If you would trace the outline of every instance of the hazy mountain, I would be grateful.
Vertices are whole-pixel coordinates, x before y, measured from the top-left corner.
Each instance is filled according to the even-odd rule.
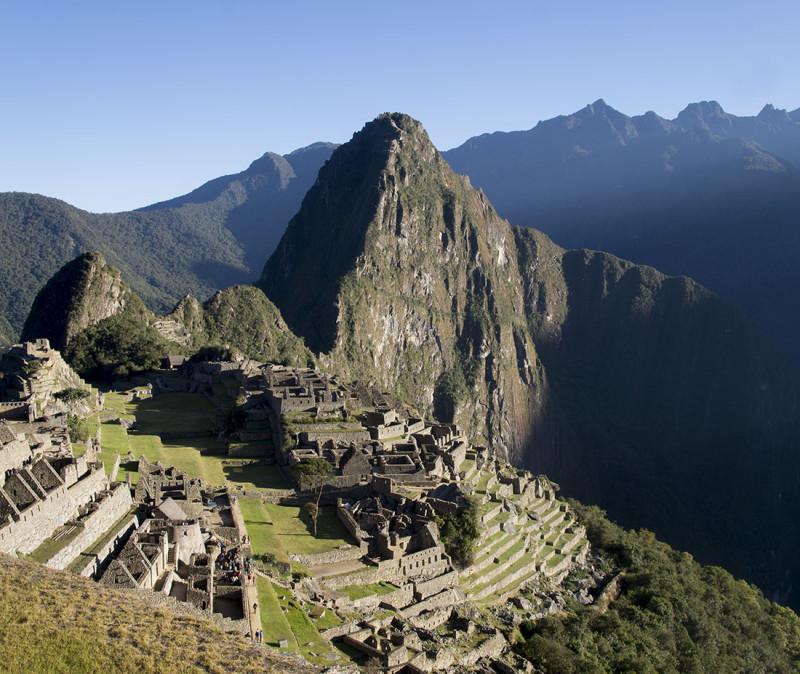
[[[501,214],[515,224],[536,227],[565,247],[604,250],[672,274],[688,275],[745,309],[796,366],[800,366],[800,292],[800,267],[795,263],[800,255],[800,172],[793,162],[800,162],[800,110],[789,113],[766,106],[757,117],[738,117],[725,113],[716,102],[691,104],[673,121],[664,120],[651,112],[637,117],[624,116],[600,100],[576,113],[546,121],[527,131],[488,134],[474,138],[443,155],[457,172],[469,174],[472,183],[484,189]]]
[[[87,249],[100,250],[111,263],[121,269],[128,282],[152,311],[164,313],[187,293],[203,298],[228,285],[254,280],[316,176],[318,168],[327,159],[334,145],[316,144],[282,157],[269,153],[254,162],[244,173],[215,179],[187,195],[136,211],[106,214],[88,213],[59,200],[20,192],[0,194],[0,283],[8,290],[0,296],[0,343],[15,341],[37,292],[62,265]]]
[[[776,594],[796,601],[790,575],[797,565],[798,467],[797,387],[780,359],[741,312],[687,278],[673,278],[603,253],[563,250],[537,231],[513,228],[499,218],[485,196],[449,168],[417,122],[403,115],[382,115],[332,154],[264,269],[259,285],[280,309],[290,327],[322,354],[322,361],[347,377],[372,381],[503,448],[516,463],[546,473],[561,483],[567,494],[601,504],[628,526],[647,526],[706,561],[724,564]],[[610,112],[602,123],[618,140],[633,131]]]

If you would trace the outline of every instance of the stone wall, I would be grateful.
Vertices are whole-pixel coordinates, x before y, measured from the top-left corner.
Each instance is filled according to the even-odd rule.
[[[315,441],[321,441],[332,440],[338,444],[347,445],[354,443],[358,444],[370,441],[370,434],[368,430],[363,429],[359,431],[303,431],[298,434],[301,444],[309,444]]]
[[[337,502],[337,516],[355,540],[362,541],[368,538],[368,534],[358,524],[352,516],[348,509],[343,506],[340,498]]]
[[[417,602],[401,610],[400,613],[404,618],[408,618],[419,615],[426,611],[432,611],[439,608],[451,607],[459,603],[464,595],[453,588],[448,589],[423,601]]]
[[[424,600],[431,596],[436,594],[449,587],[456,585],[458,581],[458,573],[454,570],[429,580],[421,582],[414,583],[414,596],[417,601]]]
[[[299,562],[305,566],[315,566],[359,559],[368,552],[368,546],[366,542],[362,540],[358,546],[349,545],[340,547],[339,549],[313,554],[305,554],[291,555],[291,559]]]
[[[6,471],[22,465],[24,461],[32,456],[31,450],[28,444],[25,440],[16,439],[0,447],[0,487],[4,484]]]
[[[240,538],[240,532],[236,527],[212,526],[211,530],[220,537],[234,544],[239,544]]]
[[[75,507],[74,502],[70,497],[65,486],[61,486],[49,493],[47,498],[37,502],[20,512],[20,517],[19,521],[13,521],[0,528],[0,552],[14,555],[17,551],[23,554],[28,554],[34,550],[59,527],[75,514]]]
[[[379,597],[379,605],[387,607],[395,610],[403,608],[412,603],[414,599],[414,584],[408,583],[394,591]]]
[[[117,477],[121,461],[121,455],[117,451],[113,466],[109,478],[110,482],[115,482]]]
[[[452,613],[452,606],[446,606],[427,611],[419,615],[410,617],[409,621],[415,628],[420,629],[432,630],[435,629],[449,620]]]
[[[379,567],[369,567],[369,568],[348,574],[326,577],[324,580],[325,585],[331,589],[336,590],[349,585],[363,585],[385,581],[392,582],[396,576],[389,575]]]
[[[465,653],[459,657],[459,664],[468,666],[473,665],[483,658],[495,659],[500,657],[507,648],[508,643],[501,633],[496,630],[493,635],[471,650]]]
[[[58,569],[65,569],[79,554],[102,536],[132,505],[132,500],[127,485],[118,482],[111,491],[103,498],[97,502],[97,509],[80,522],[84,530],[49,560],[46,565],[51,568]]]
[[[86,577],[99,578],[111,557],[113,557],[124,546],[131,534],[138,526],[138,520],[136,515],[132,514],[129,518],[124,521],[115,534],[94,556],[93,560],[80,570],[80,574]]]
[[[89,502],[93,498],[95,494],[103,489],[107,486],[108,482],[102,463],[94,463],[90,469],[90,473],[68,488],[70,498],[72,498],[76,507],[82,506]]]
[[[400,570],[405,577],[432,576],[439,574],[446,563],[443,559],[442,549],[437,546],[402,556],[399,561]]]

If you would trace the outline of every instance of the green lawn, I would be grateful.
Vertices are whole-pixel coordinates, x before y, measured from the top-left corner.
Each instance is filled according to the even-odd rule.
[[[258,555],[270,552],[274,554],[278,562],[288,563],[288,556],[274,525],[261,500],[253,498],[238,499],[240,507],[251,542],[253,553]]]
[[[286,616],[282,610],[280,603],[276,595],[275,589],[271,582],[263,577],[257,576],[256,579],[259,602],[259,610],[263,634],[263,641],[265,645],[277,648],[279,639],[286,638],[290,644],[287,650],[299,651],[295,638]]]
[[[314,664],[324,664],[328,663],[327,659],[311,655],[311,653],[324,654],[332,651],[329,644],[321,635],[298,601],[294,599],[291,592],[286,591],[279,587],[274,587],[281,607],[289,610],[284,614],[293,633],[300,650],[304,657]],[[284,595],[286,599],[279,599]],[[312,645],[307,646],[308,642]]]
[[[312,535],[311,524],[300,518],[300,507],[294,506],[283,506],[267,503],[265,507],[285,548],[295,554],[313,554],[330,551],[346,544],[356,544],[336,514],[336,506],[322,506],[319,513],[316,537]]]
[[[266,465],[262,464],[252,465],[231,463],[221,467],[227,481],[243,485],[245,489],[250,490],[287,489],[291,487],[285,480],[275,465]]]
[[[343,624],[343,620],[331,609],[325,609],[324,614],[317,618],[312,618],[313,621],[316,628],[320,631]]]
[[[137,430],[144,434],[156,434],[161,432],[178,433],[190,433],[213,430],[216,426],[214,419],[218,412],[211,401],[202,394],[192,393],[158,393],[151,398],[129,404],[127,408],[136,415]]]
[[[43,564],[50,560],[53,556],[64,548],[69,543],[84,531],[83,526],[77,526],[67,535],[62,535],[57,541],[52,538],[45,539],[29,556],[31,560]]]
[[[399,587],[387,582],[381,582],[379,583],[373,583],[362,585],[351,585],[340,588],[338,591],[348,596],[351,600],[355,600],[361,598],[373,595],[383,595],[395,591]]]

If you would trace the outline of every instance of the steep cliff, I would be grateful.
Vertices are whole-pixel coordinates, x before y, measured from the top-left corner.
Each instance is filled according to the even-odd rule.
[[[645,526],[706,562],[720,564],[760,585],[777,598],[798,602],[789,569],[797,569],[798,499],[798,388],[787,366],[739,309],[725,303],[687,277],[667,277],[651,268],[635,265],[601,252],[561,250],[540,233],[522,228],[516,230],[531,328],[550,383],[553,404],[563,423],[550,444],[533,446],[521,461],[555,478],[567,492],[586,502],[600,503],[626,526]]]
[[[528,445],[541,408],[543,384],[537,355],[525,321],[522,290],[511,228],[497,215],[482,193],[472,189],[466,179],[453,173],[430,142],[421,125],[407,116],[384,114],[361,130],[327,162],[264,271],[258,285],[274,300],[291,328],[305,339],[329,367],[348,378],[372,381],[391,389],[421,410],[458,423],[473,435],[513,454]]]

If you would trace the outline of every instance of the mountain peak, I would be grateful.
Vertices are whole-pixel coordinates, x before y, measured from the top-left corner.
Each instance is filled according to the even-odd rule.
[[[689,130],[698,127],[717,133],[723,133],[729,130],[733,123],[732,116],[725,112],[721,105],[715,100],[692,103],[679,113],[674,122],[685,130]]]
[[[784,109],[777,109],[771,104],[766,104],[762,109],[757,116],[757,119],[763,122],[770,123],[792,123],[792,120],[788,112]]]

